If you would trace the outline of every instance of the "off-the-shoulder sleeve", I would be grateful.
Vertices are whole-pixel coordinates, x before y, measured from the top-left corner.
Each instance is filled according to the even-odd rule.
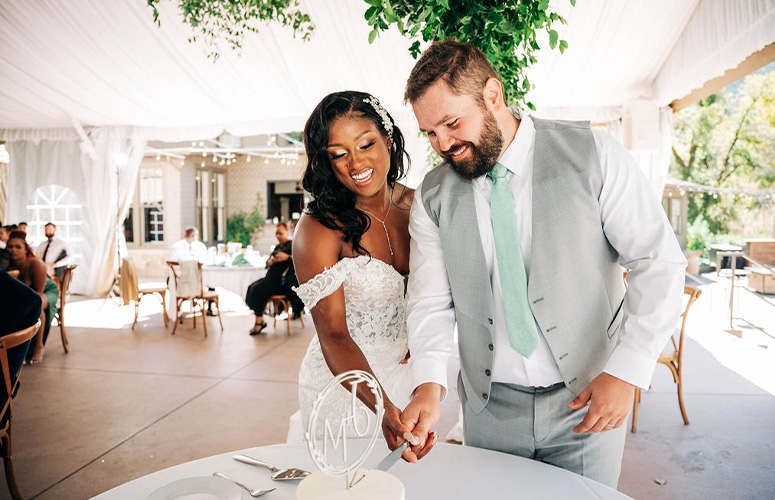
[[[349,271],[352,259],[346,259],[338,262],[329,269],[326,269],[298,287],[292,287],[307,308],[311,310],[322,299],[330,295],[340,287],[345,279]]]

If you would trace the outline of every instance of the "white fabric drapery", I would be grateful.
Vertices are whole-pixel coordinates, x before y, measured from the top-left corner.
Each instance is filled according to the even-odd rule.
[[[106,294],[112,282],[117,265],[117,246],[121,234],[119,228],[125,218],[135,189],[139,166],[142,160],[146,144],[146,140],[138,136],[128,137],[112,134],[110,130],[96,129],[90,135],[97,157],[92,159],[87,153],[82,155],[81,167],[86,181],[86,195],[84,199],[84,234],[91,244],[84,247],[84,261],[89,265],[82,273],[87,283],[85,294],[93,296],[102,296]]]
[[[659,131],[659,140],[657,149],[648,151],[634,151],[633,155],[638,165],[655,191],[657,198],[661,200],[666,178],[667,178],[672,152],[672,109],[668,106],[660,108]]]
[[[146,1],[44,0],[0,1],[0,136],[11,153],[8,221],[25,218],[25,205],[39,185],[55,183],[71,187],[83,202],[91,251],[84,268],[74,275],[73,290],[92,295],[105,291],[113,265],[116,201],[120,212],[126,212],[144,140],[180,141],[213,138],[225,131],[237,136],[300,130],[313,107],[329,92],[346,89],[364,90],[377,96],[402,127],[414,165],[407,183],[414,187],[425,171],[427,140],[419,138],[415,120],[403,100],[404,85],[414,62],[407,50],[411,42],[393,29],[367,44],[369,28],[362,16],[369,5],[353,0],[300,0],[301,8],[310,14],[317,28],[309,43],[293,38],[291,31],[276,24],[261,25],[259,35],[247,34],[240,54],[224,46],[217,63],[205,58],[202,43],[190,44],[191,28],[183,24],[175,1],[160,1],[161,29],[155,25]],[[541,32],[539,62],[528,73],[534,88],[527,97],[538,107],[537,117],[612,122],[621,118],[626,103],[646,97],[663,106],[697,88],[775,40],[775,0],[585,0],[572,7],[567,0],[552,0],[551,7],[565,17],[569,24],[554,26],[569,45],[564,54],[548,49],[548,36]],[[639,156],[644,172],[658,189],[663,185],[669,158],[668,111],[662,111],[660,133],[663,138],[658,152]],[[81,138],[71,124],[81,123],[94,142],[95,159],[80,151]],[[119,175],[120,194],[114,192],[115,154],[131,159]]]
[[[775,41],[775,0],[707,0],[700,2],[662,67],[653,85],[651,96],[660,106],[664,106],[700,87],[707,81],[722,75],[725,71],[736,66],[748,56]]]
[[[119,223],[124,219],[135,187],[139,165],[147,142],[139,137],[123,137],[114,135],[106,130],[94,129],[88,139],[97,155],[94,159],[87,153],[80,139],[54,140],[17,140],[6,144],[10,157],[8,208],[8,220],[17,221],[28,219],[26,206],[32,201],[36,188],[51,184],[68,187],[75,193],[82,204],[83,230],[83,258],[79,265],[78,272],[74,273],[71,288],[71,292],[94,296],[104,295],[111,284],[116,263],[116,214],[119,209]],[[117,167],[120,162],[122,166],[118,177],[119,189],[117,193]],[[53,136],[62,137],[69,135],[57,132]]]

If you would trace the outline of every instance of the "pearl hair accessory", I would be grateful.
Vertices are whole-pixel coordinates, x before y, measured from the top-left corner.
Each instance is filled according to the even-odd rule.
[[[375,96],[371,96],[368,98],[363,99],[363,102],[370,104],[381,118],[382,120],[382,124],[388,135],[392,138],[393,130],[394,125],[389,116],[385,108],[381,104],[379,100]]]

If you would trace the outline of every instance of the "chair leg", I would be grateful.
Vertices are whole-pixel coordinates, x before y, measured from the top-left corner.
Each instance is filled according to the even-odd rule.
[[[200,309],[202,317],[202,321],[204,333],[204,336],[207,337],[206,315],[206,307],[207,301],[203,299],[200,305]]]
[[[287,316],[286,320],[287,326],[288,336],[292,335],[291,334],[291,325],[292,315],[290,306],[290,302],[286,300],[285,302],[284,300],[284,305]]]
[[[678,375],[677,390],[679,406],[683,419],[685,425],[689,425],[689,420],[685,408],[683,400],[682,389],[682,385],[681,374],[679,373]]]
[[[165,328],[168,326],[168,321],[169,319],[167,314],[166,299],[166,290],[165,292],[161,292],[161,300],[163,309],[162,314],[163,312],[163,317]]]
[[[134,331],[137,322],[139,311],[139,298],[134,299],[134,319],[133,323],[132,328]]]
[[[637,429],[638,413],[639,406],[641,395],[641,388],[636,388],[634,393],[633,404],[632,421],[631,432],[635,433]]]
[[[69,347],[64,322],[64,308],[59,310],[58,320],[62,345],[65,353],[69,353]]]
[[[176,331],[177,327],[179,323],[180,309],[181,302],[180,300],[176,298],[175,311],[175,317],[174,326],[171,334],[174,335]]]
[[[0,445],[2,448],[2,455],[5,474],[10,495],[13,500],[23,500],[23,498],[19,491],[15,476],[12,457],[11,424],[9,420],[7,434],[0,438]]]
[[[219,301],[217,298],[214,300],[217,310],[218,318],[221,328],[222,332],[224,329],[222,321],[220,308]]]

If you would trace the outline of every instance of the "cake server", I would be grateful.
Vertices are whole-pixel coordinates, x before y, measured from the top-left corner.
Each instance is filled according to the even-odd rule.
[[[394,450],[381,461],[375,468],[377,470],[386,471],[392,467],[398,460],[401,456],[402,452],[409,446],[409,442],[405,442]]]
[[[295,468],[285,469],[280,469],[272,465],[254,458],[243,455],[234,455],[233,459],[237,461],[251,465],[259,466],[268,469],[271,473],[271,479],[276,480],[283,480],[300,479],[310,475],[310,472]]]

